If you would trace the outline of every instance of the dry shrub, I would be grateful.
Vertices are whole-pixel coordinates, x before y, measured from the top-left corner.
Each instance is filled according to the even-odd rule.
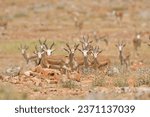
[[[105,86],[106,87],[110,87],[108,88],[114,87],[115,83],[114,82],[114,78],[112,77],[108,77],[107,79],[106,77]]]
[[[116,83],[114,83],[116,87],[124,87],[128,86],[127,81],[126,83],[126,78],[119,77],[114,79],[116,80],[114,82]]]
[[[2,85],[1,83],[0,90],[0,99],[9,100],[13,100],[11,99],[16,100],[20,99],[23,100],[28,98],[26,93],[24,93],[16,92],[18,91],[9,85]]]
[[[96,74],[93,80],[92,85],[95,86],[104,87],[106,83],[106,81],[105,76],[104,76],[100,74]]]
[[[76,82],[77,81],[69,80],[69,79],[61,83],[63,85],[60,85],[64,88],[66,88],[73,89],[78,88],[78,86]]]
[[[137,85],[136,84],[137,82],[135,77],[130,77],[128,78],[127,79],[127,83],[129,87],[133,87]]]

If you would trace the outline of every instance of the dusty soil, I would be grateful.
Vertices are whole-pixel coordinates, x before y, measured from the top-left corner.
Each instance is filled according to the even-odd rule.
[[[150,48],[147,44],[150,33],[150,10],[149,6],[150,0],[73,0],[69,1],[65,0],[12,0],[14,1],[6,0],[0,0],[0,99],[150,99],[150,52],[149,54]],[[124,40],[128,46],[124,50],[131,52],[131,62],[130,71],[125,73],[126,74],[121,73],[112,76],[103,74],[101,70],[100,73],[78,74],[81,81],[72,80],[68,79],[62,80],[66,76],[60,75],[56,79],[55,76],[41,76],[41,72],[34,75],[28,76],[23,73],[34,68],[31,62],[28,66],[17,48],[22,44],[26,44],[30,46],[29,52],[32,53],[33,50],[39,39],[47,39],[48,43],[55,42],[56,54],[59,55],[63,55],[67,53],[61,51],[65,45],[66,41],[73,45],[74,42],[79,43],[82,34],[90,34],[90,39],[94,41],[92,34],[93,31],[97,31],[101,35],[108,35],[109,45],[107,46],[102,42],[95,43],[105,50],[101,55],[105,56],[111,60],[111,67],[115,67],[119,66],[118,51],[115,45],[118,40]],[[142,47],[138,50],[139,56],[136,56],[133,46],[132,41],[137,31],[142,31]],[[6,74],[7,69],[11,68],[14,66],[22,67],[21,74],[14,76]],[[115,10],[123,12],[123,18],[119,23],[116,19],[112,14],[112,10]],[[74,16],[79,17],[79,20],[84,21],[82,30],[79,30],[75,25],[73,19]]]

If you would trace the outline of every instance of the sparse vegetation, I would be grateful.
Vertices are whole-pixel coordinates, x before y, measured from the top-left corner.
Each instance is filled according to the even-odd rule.
[[[70,99],[74,99],[78,98],[89,99],[85,97],[91,95],[92,99],[150,99],[150,56],[149,51],[150,20],[148,0],[136,0],[135,4],[133,0],[121,1],[83,0],[79,1],[75,0],[68,1],[64,0],[58,1],[52,0],[48,1],[42,0],[39,1],[33,0],[28,1],[24,0],[14,0],[13,2],[9,0],[1,0],[0,17],[0,99]],[[31,55],[36,55],[36,67],[31,60],[27,65],[18,48],[20,44],[28,46],[27,56],[32,58]],[[11,71],[12,73],[16,70],[11,70],[12,66],[19,66],[19,74],[16,75],[4,74],[4,71]],[[117,45],[117,49],[114,45],[123,40],[126,45],[125,49],[118,52],[118,51],[124,44]],[[136,32],[141,32],[140,41],[134,40]],[[43,49],[40,42],[39,44],[39,39],[42,41],[48,39]],[[130,58],[127,65],[126,52],[130,51]],[[61,82],[64,76],[67,80]],[[106,35],[103,40],[100,38]],[[92,32],[96,32],[94,37]],[[96,98],[92,95],[96,94]],[[139,37],[137,34],[137,40]],[[52,47],[54,41],[54,47]]]

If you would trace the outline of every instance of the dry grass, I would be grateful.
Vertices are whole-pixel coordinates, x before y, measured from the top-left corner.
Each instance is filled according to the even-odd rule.
[[[59,1],[53,0],[48,1],[42,0],[14,0],[12,1],[8,0],[4,0],[0,2],[1,5],[0,10],[0,22],[2,21],[7,22],[7,28],[3,29],[0,25],[0,73],[6,70],[5,69],[15,65],[27,68],[25,62],[20,54],[18,48],[20,44],[27,44],[30,48],[28,52],[32,54],[35,45],[38,44],[38,40],[42,38],[48,39],[48,43],[56,42],[55,48],[56,48],[55,54],[60,54],[65,55],[66,53],[62,50],[64,47],[66,42],[73,44],[74,42],[79,43],[80,36],[83,34],[91,34],[94,30],[98,31],[100,35],[108,35],[109,44],[107,47],[103,42],[95,43],[95,44],[99,45],[101,49],[104,49],[102,56],[106,56],[110,58],[112,68],[115,67],[118,69],[119,73],[115,73],[110,75],[107,74],[105,75],[101,73],[97,74],[93,73],[94,77],[89,78],[91,73],[86,74],[85,77],[81,78],[81,86],[78,86],[78,83],[70,80],[62,83],[61,86],[57,86],[53,87],[51,85],[41,81],[42,85],[37,87],[33,87],[34,83],[30,80],[18,85],[14,84],[9,81],[5,82],[1,80],[2,84],[0,88],[0,99],[59,99],[78,98],[87,99],[85,96],[90,94],[91,90],[97,90],[94,92],[100,92],[100,97],[98,94],[96,99],[150,99],[149,93],[138,96],[136,96],[136,93],[118,93],[111,92],[111,87],[114,91],[115,88],[130,87],[136,88],[145,87],[150,87],[150,59],[149,48],[147,44],[143,43],[139,51],[139,57],[135,56],[135,52],[133,50],[132,40],[136,31],[143,31],[143,41],[147,41],[147,38],[150,33],[149,31],[150,27],[149,2],[148,0],[125,1],[119,2],[120,1],[100,0],[93,0],[95,1],[87,0],[75,0],[69,1],[63,0]],[[123,40],[128,44],[123,51],[129,51],[131,54],[131,65],[136,62],[142,62],[144,67],[138,67],[135,71],[129,70],[127,73],[124,69],[120,67],[118,57],[118,51],[115,45],[118,40]],[[79,17],[84,20],[83,29],[79,32],[74,25],[73,16],[79,13]],[[115,19],[111,14],[113,10],[122,11],[124,14],[123,19],[120,26],[116,23]],[[106,89],[106,93],[101,93],[101,90]],[[76,89],[81,89],[82,91],[76,92]],[[10,83],[12,87],[4,84]],[[82,97],[79,93],[83,94]],[[89,38],[92,40],[92,36]],[[30,81],[31,84],[27,84]],[[51,87],[47,87],[50,85]],[[19,91],[16,89],[20,89]],[[69,92],[67,92],[69,88]]]

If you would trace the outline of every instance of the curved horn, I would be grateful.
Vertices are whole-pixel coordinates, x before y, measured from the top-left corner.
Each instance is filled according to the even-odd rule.
[[[76,45],[75,43],[75,47],[74,45],[75,49],[75,52],[79,46],[79,44]]]
[[[46,38],[43,43],[44,44],[46,44],[47,40]]]
[[[66,43],[66,45],[71,52],[71,49],[68,43]]]
[[[42,44],[42,42],[39,38],[39,43]]]
[[[54,42],[53,42],[50,47],[51,50],[52,48],[55,44]]]

